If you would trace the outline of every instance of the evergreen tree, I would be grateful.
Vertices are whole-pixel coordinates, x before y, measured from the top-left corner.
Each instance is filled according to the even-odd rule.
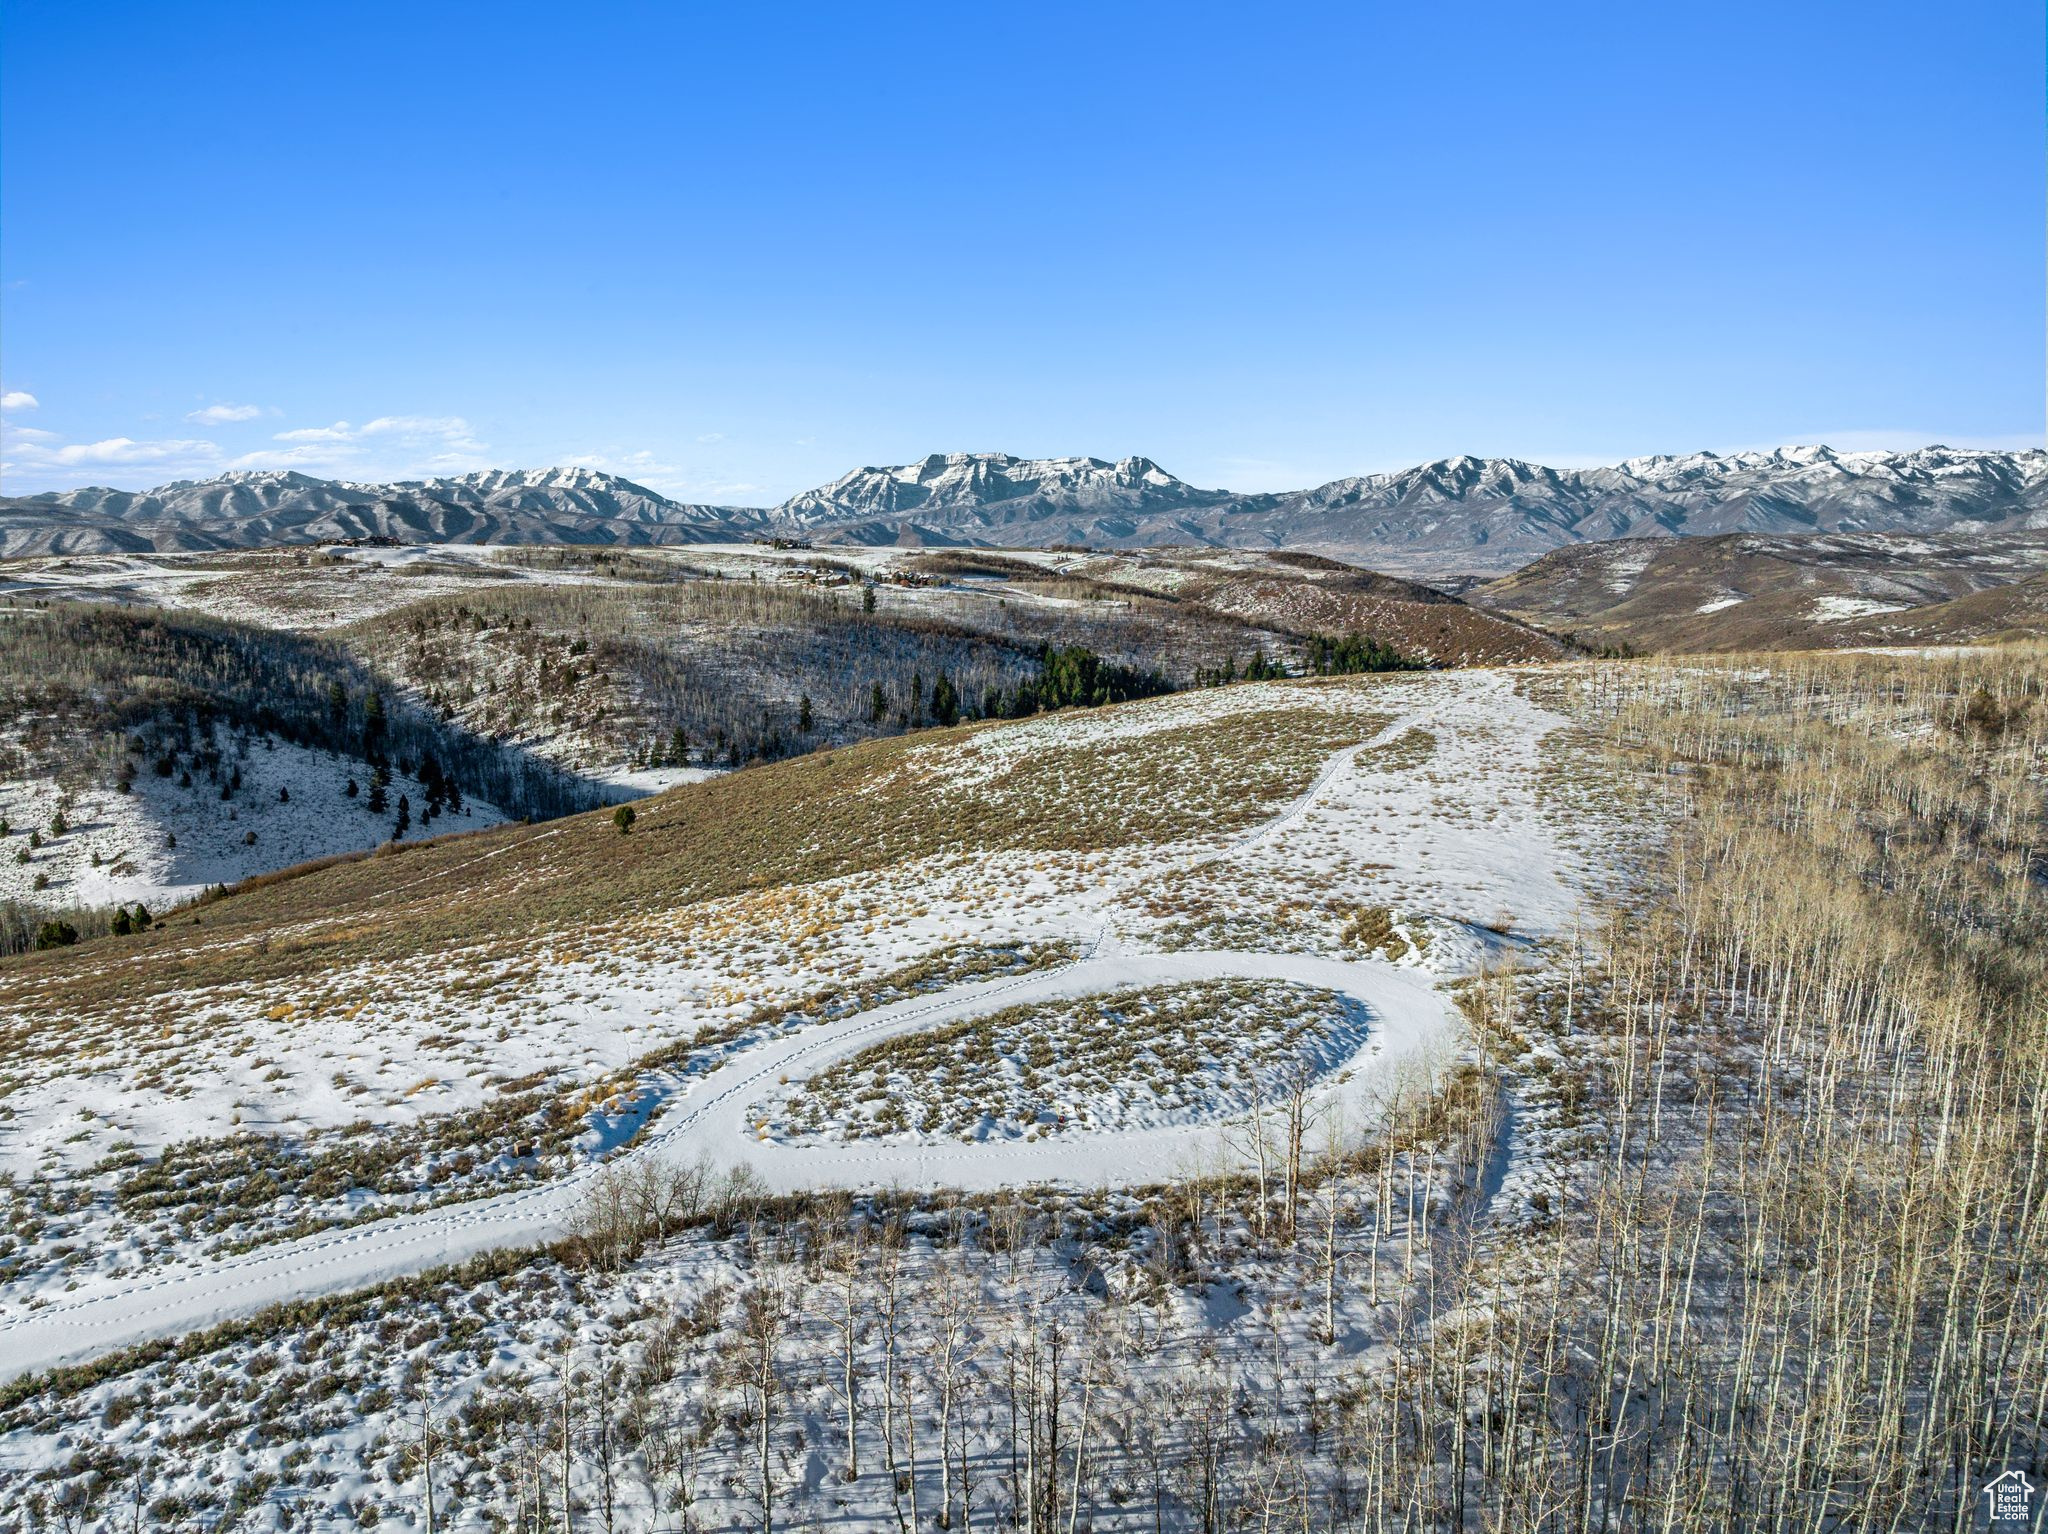
[[[942,726],[950,727],[958,721],[960,712],[958,698],[949,676],[943,673],[932,686],[931,711],[933,719]]]
[[[1355,633],[1343,637],[1313,636],[1308,645],[1308,667],[1314,674],[1325,675],[1410,670],[1421,669],[1421,663],[1401,654],[1390,646],[1359,634]]]
[[[398,808],[393,840],[398,840],[403,838],[411,824],[411,813],[408,795],[401,794],[398,803]]]
[[[612,821],[621,836],[628,834],[637,817],[635,812],[631,806],[621,804],[614,810]]]
[[[882,683],[878,680],[872,684],[870,703],[870,718],[872,723],[879,723],[884,717],[887,711],[886,693]]]
[[[875,586],[871,583],[864,586],[862,601],[862,609],[864,614],[871,614],[875,612],[877,603]]]
[[[798,718],[798,729],[800,733],[809,734],[813,727],[813,714],[811,697],[806,692],[800,699]]]
[[[672,730],[669,743],[669,762],[671,766],[684,767],[688,766],[688,741],[683,727],[679,724]]]

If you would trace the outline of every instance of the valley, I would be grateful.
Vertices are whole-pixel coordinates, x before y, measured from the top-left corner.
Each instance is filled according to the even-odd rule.
[[[11,698],[12,773],[0,778],[0,816],[16,834],[13,860],[0,860],[0,902],[56,909],[78,931],[105,924],[114,903],[161,907],[303,862],[493,823],[612,803],[741,766],[954,721],[1160,692],[1245,673],[1549,658],[1566,650],[1543,632],[1416,586],[1332,562],[1257,555],[983,556],[910,550],[826,554],[743,544],[670,551],[360,544],[205,555],[106,555],[20,560],[0,565],[0,682]],[[1314,646],[1368,628],[1386,653],[1354,658]],[[15,916],[16,947],[39,923]]]

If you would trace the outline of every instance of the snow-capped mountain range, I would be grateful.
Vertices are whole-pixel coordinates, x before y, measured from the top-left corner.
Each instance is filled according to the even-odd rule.
[[[230,548],[384,535],[407,541],[678,544],[776,536],[859,544],[1083,545],[1124,548],[1171,544],[1316,550],[1385,568],[1437,575],[1505,573],[1552,549],[1595,540],[1731,533],[1931,532],[2048,528],[2048,453],[1930,447],[1908,452],[1839,452],[1818,445],[1761,452],[1641,457],[1603,468],[1561,470],[1514,460],[1463,456],[1293,492],[1247,493],[1193,487],[1143,457],[1022,459],[999,453],[934,454],[911,465],[861,468],[772,508],[684,505],[620,477],[582,468],[482,472],[444,479],[378,485],[330,481],[288,472],[242,472],[135,492],[90,488],[0,500],[0,552],[7,555]]]

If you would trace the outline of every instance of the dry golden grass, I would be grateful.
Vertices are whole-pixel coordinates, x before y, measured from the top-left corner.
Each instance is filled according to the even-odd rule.
[[[951,851],[1012,849],[1070,851],[1229,831],[1255,822],[1305,786],[1326,754],[1374,730],[1373,715],[1287,704],[1293,688],[1267,687],[1257,709],[1080,752],[1044,751],[1020,757],[992,783],[957,787],[931,766],[935,731],[787,761],[676,789],[644,804],[630,835],[620,836],[605,812],[446,838],[264,884],[173,918],[146,935],[13,958],[0,965],[0,1011],[14,1040],[25,1045],[50,1012],[117,1014],[131,1022],[183,1023],[192,991],[291,978],[312,987],[337,970],[465,950],[507,957],[543,939],[559,950],[579,937],[602,950],[622,928],[644,929],[643,918],[709,900],[886,868]],[[949,741],[965,741],[1000,724],[946,731]]]

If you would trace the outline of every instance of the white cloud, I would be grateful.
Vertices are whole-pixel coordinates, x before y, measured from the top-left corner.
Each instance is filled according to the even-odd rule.
[[[66,445],[49,451],[54,461],[66,464],[133,464],[156,463],[207,456],[219,451],[212,442],[203,440],[170,440],[138,441],[124,437],[115,437],[92,443]]]
[[[471,430],[468,422],[460,417],[437,418],[413,416],[386,416],[376,418],[366,423],[361,429],[362,435],[382,435],[397,434],[422,436],[467,437]]]
[[[210,440],[156,440],[121,437],[64,445],[58,435],[9,426],[6,474],[11,489],[65,488],[84,482],[83,465],[107,466],[97,481],[135,489],[175,479],[205,478],[230,470],[295,470],[316,476],[377,483],[465,472],[490,466],[489,451],[465,418],[386,414],[356,425],[346,420],[274,433],[273,444],[253,452],[230,455]],[[236,421],[274,412],[251,406],[222,405],[208,409],[237,412]]]
[[[237,457],[227,467],[242,469],[289,468],[369,482],[397,481],[464,472],[488,466],[488,446],[476,439],[472,426],[463,417],[379,416],[359,424],[340,419],[328,425],[296,428],[274,433],[272,440],[286,446],[255,451]]]
[[[15,390],[0,394],[0,410],[32,409],[39,407],[39,401],[34,395],[25,391]]]
[[[28,441],[18,448],[18,460],[21,466],[70,466],[88,464],[149,464],[203,460],[219,452],[214,443],[203,440],[169,440],[139,441],[125,437],[114,437],[91,443],[75,443],[57,447],[48,446],[44,441]],[[27,437],[29,433],[10,433],[11,438]],[[52,434],[38,433],[34,435],[46,439]]]
[[[373,418],[360,429],[364,438],[388,437],[404,443],[437,443],[442,451],[435,462],[455,458],[469,459],[488,452],[487,446],[476,439],[469,423],[461,417],[434,418],[407,416]]]
[[[674,499],[690,502],[720,504],[732,497],[744,497],[758,493],[761,487],[701,469],[662,461],[653,451],[643,450],[584,453],[558,456],[549,461],[561,467],[581,467],[614,474]]]
[[[1925,428],[1854,428],[1790,434],[1778,442],[1752,444],[1720,449],[1723,453],[1768,452],[1780,446],[1824,444],[1839,452],[1886,451],[1908,452],[1936,444],[1949,447],[2015,452],[2041,448],[2044,441],[2039,431],[2001,435],[1943,432]]]
[[[61,440],[61,434],[41,429],[15,425],[9,425],[6,430],[7,439],[11,442],[37,443]]]
[[[459,417],[381,416],[356,427],[347,421],[338,421],[329,426],[293,429],[275,434],[273,440],[297,443],[355,443],[374,438],[437,447],[444,451],[463,453],[480,453],[486,451],[483,444],[475,440],[470,423]]]
[[[244,422],[258,418],[265,413],[263,407],[252,405],[239,405],[223,403],[208,406],[189,413],[185,419],[195,422],[207,424],[222,424]]]
[[[304,443],[283,449],[261,449],[240,455],[228,461],[223,467],[230,469],[279,469],[284,468],[333,469],[359,454],[359,449],[346,445],[336,446],[324,443]]]

